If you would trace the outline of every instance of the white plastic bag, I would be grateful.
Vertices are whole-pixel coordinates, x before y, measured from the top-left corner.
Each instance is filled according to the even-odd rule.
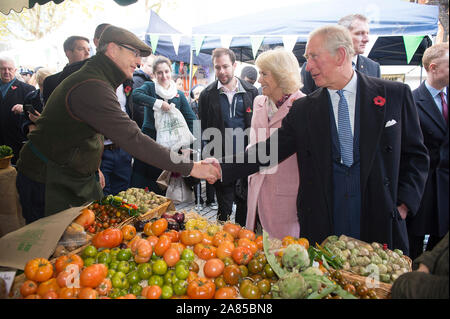
[[[155,128],[157,132],[156,142],[174,151],[178,151],[181,147],[188,146],[194,142],[195,138],[189,129],[185,119],[180,111],[176,108],[174,104],[171,104],[170,110],[166,112],[160,109],[154,109],[155,124]]]
[[[192,190],[188,187],[184,181],[182,176],[176,173],[172,173],[170,179],[168,187],[166,193],[166,197],[172,200],[176,204],[181,203],[192,202],[194,199],[194,195]]]

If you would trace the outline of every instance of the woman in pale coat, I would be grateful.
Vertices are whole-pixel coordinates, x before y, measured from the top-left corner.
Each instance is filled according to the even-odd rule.
[[[300,237],[300,227],[297,215],[297,196],[299,184],[299,174],[296,153],[273,168],[249,176],[248,195],[248,210],[246,227],[253,230],[257,229],[257,223],[261,224],[262,228],[267,231],[270,236],[281,239],[289,235],[296,237]],[[276,129],[280,127],[283,119],[287,114],[295,100],[305,95],[300,91],[301,85],[299,64],[294,54],[281,48],[263,52],[257,59],[255,63],[259,70],[259,82],[262,88],[262,95],[255,98],[253,112],[250,137],[250,145],[263,141]]]

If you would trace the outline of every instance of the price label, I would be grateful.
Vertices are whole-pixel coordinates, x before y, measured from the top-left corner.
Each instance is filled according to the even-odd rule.
[[[5,281],[6,285],[6,293],[9,294],[9,292],[12,286],[15,277],[16,271],[1,271],[0,274],[0,278],[1,278]]]

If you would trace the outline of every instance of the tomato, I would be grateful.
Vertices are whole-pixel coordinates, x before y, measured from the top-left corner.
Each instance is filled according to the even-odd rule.
[[[221,260],[224,262],[225,266],[229,266],[230,265],[236,264],[231,256],[230,257],[226,257]]]
[[[145,295],[146,298],[149,299],[160,299],[162,292],[162,290],[160,286],[156,285],[152,285],[151,287],[150,285]]]
[[[107,265],[112,261],[112,258],[109,252],[105,251],[102,251],[98,253],[97,258],[97,263],[101,263]]]
[[[137,270],[139,277],[141,280],[145,280],[149,279],[152,274],[152,268],[151,264],[147,263],[142,263],[138,265]]]
[[[233,236],[233,238],[238,238],[239,231],[240,231],[242,227],[240,225],[231,223],[225,223],[223,227],[223,230],[227,232]]]
[[[158,260],[153,263],[152,268],[153,273],[157,275],[164,275],[167,271],[167,263],[163,260]]]
[[[253,258],[248,264],[248,270],[250,274],[256,274],[262,272],[264,268],[264,264],[260,262],[260,261],[255,258]]]
[[[98,292],[92,288],[90,287],[86,287],[81,289],[78,295],[78,299],[98,299]]]
[[[233,250],[232,255],[233,260],[239,265],[245,264],[243,265],[245,265],[249,263],[253,256],[253,254],[249,248],[240,246],[241,247],[237,247]]]
[[[219,289],[215,292],[214,299],[236,299],[238,295],[236,289],[233,287],[224,287]]]
[[[195,262],[195,261],[191,261],[193,262],[190,262],[189,267],[189,271],[194,271],[192,272],[198,273],[199,271],[199,267],[198,263]]]
[[[140,278],[137,271],[133,271],[129,273],[128,273],[126,277],[130,285],[133,285],[139,283],[140,279]]]
[[[88,245],[83,251],[82,254],[83,258],[96,257],[97,253],[97,249],[92,245]]]
[[[292,236],[285,236],[284,238],[283,236],[282,243],[282,247],[286,247],[296,242],[295,238]]]
[[[213,241],[213,236],[211,236],[206,233],[202,233],[203,238],[201,243],[207,245],[212,245]]]
[[[258,282],[257,281],[257,285],[261,293],[262,294],[264,295],[270,292],[271,288],[271,285],[269,280],[267,279],[263,279]]]
[[[211,299],[214,297],[215,291],[215,287],[214,282],[209,279],[203,277],[199,277],[188,284],[187,293],[188,297],[192,299]]]
[[[153,236],[149,236],[149,237],[145,239],[148,241],[149,241],[153,249],[154,249],[154,248],[157,243],[159,239],[157,236],[151,235]]]
[[[259,235],[261,236],[256,237],[255,242],[256,243],[259,250],[263,250],[263,236]]]
[[[253,231],[246,229],[241,229],[238,234],[238,238],[246,238],[251,240],[254,241],[256,237],[255,233]]]
[[[203,269],[204,271],[205,276],[209,278],[215,278],[219,276],[223,273],[225,266],[222,260],[221,260],[217,258],[213,258],[208,260],[205,264]]]
[[[159,256],[163,256],[164,252],[168,249],[169,249],[171,243],[170,238],[164,235],[160,237],[154,249],[156,255]]]
[[[35,281],[30,280],[26,280],[22,285],[20,289],[21,294],[23,297],[27,297],[29,295],[35,294],[38,288],[38,286]]]
[[[177,280],[173,285],[173,290],[175,295],[177,296],[181,296],[186,294],[187,290],[188,284],[186,280]]]
[[[24,298],[27,299],[42,299],[41,296],[40,296],[37,294],[30,294],[32,295],[28,295],[28,296]]]
[[[170,247],[176,249],[179,253],[181,258],[181,255],[183,251],[186,247],[185,245],[179,242],[172,242],[170,245]]]
[[[96,289],[99,295],[105,296],[109,293],[112,288],[112,283],[110,279],[109,278],[105,278]]]
[[[227,286],[227,284],[224,279],[222,275],[214,279],[214,283],[216,287],[216,289],[219,289]]]
[[[132,256],[132,250],[129,248],[125,248],[127,249],[120,249],[116,256],[117,261],[129,261]],[[111,264],[109,268],[111,269]]]
[[[46,281],[52,277],[53,273],[53,267],[47,259],[43,258],[36,258],[27,262],[24,271],[27,279],[32,280],[38,282],[42,282]]]
[[[189,274],[189,271],[187,267],[181,264],[177,264],[175,268],[176,277],[180,280],[184,280],[188,278]]]
[[[82,210],[80,215],[76,218],[74,222],[82,226],[86,229],[87,228],[95,222],[95,212],[90,209],[86,208]]]
[[[204,245],[200,243],[194,247],[194,251],[200,259],[207,260],[211,259],[216,257],[216,252],[217,248],[214,246],[208,245]]]
[[[241,278],[244,278],[248,276],[249,272],[249,271],[246,265],[240,265],[238,266],[241,272]]]
[[[151,230],[154,236],[159,236],[165,232],[168,226],[168,222],[167,219],[163,218],[160,218],[151,224]]]
[[[161,295],[162,299],[170,299],[173,295],[173,289],[171,285],[163,285],[162,289],[161,287],[162,292]]]
[[[245,247],[249,248],[251,250],[252,254],[254,254],[258,251],[258,247],[256,243],[254,241],[250,240],[247,238],[242,238],[238,240],[238,246]]]
[[[193,261],[195,259],[195,255],[193,251],[191,249],[187,248],[183,250],[181,254],[181,258],[182,260]]]
[[[238,283],[241,276],[241,272],[238,266],[236,265],[229,265],[224,268],[223,275],[225,282],[229,285],[235,285]]]
[[[267,278],[271,278],[275,276],[275,274],[271,266],[267,263],[264,267],[264,271],[267,277]]]
[[[223,260],[223,259],[227,257],[231,257],[233,251],[235,247],[234,243],[229,241],[225,241],[218,246],[216,254],[218,258]]]
[[[60,289],[59,285],[57,283],[56,278],[52,278],[48,280],[39,284],[37,291],[37,294],[43,297],[44,294],[50,291],[54,291],[58,293]]]
[[[169,267],[175,266],[175,265],[180,259],[180,254],[178,250],[174,248],[169,248],[164,252],[163,257],[164,260]]]
[[[122,230],[123,239],[125,240],[129,240],[133,239],[136,235],[136,229],[134,226],[130,225],[126,225],[122,227],[121,232]]]
[[[175,243],[179,241],[180,239],[180,233],[177,231],[173,229],[164,233],[164,235],[169,237],[170,238],[172,243]]]
[[[136,254],[137,256],[150,259],[151,256],[153,251],[151,244],[146,240],[142,239],[138,242],[137,247]]]
[[[164,283],[164,280],[162,276],[158,275],[153,275],[149,278],[148,283],[149,286],[158,285],[160,287],[162,287]]]
[[[64,287],[74,285],[76,277],[79,276],[79,271],[74,268],[70,267],[69,267],[58,274],[56,278],[58,284],[60,288]]]
[[[95,264],[85,268],[81,273],[80,278],[80,283],[82,287],[86,287],[95,288],[104,280],[106,276],[108,271],[107,267],[103,264]]]
[[[198,278],[198,274],[196,272],[190,271],[189,272],[189,276],[188,274],[187,282],[189,283],[194,280]]]
[[[219,245],[225,241],[235,242],[234,241],[234,237],[230,234],[227,232],[224,231],[220,231],[216,233],[213,238],[213,242],[214,246],[218,247]]]
[[[129,240],[128,246],[132,253],[135,254],[137,250],[137,248],[139,243],[142,239],[140,235],[136,235],[130,242]]]
[[[131,294],[127,294],[123,296],[123,299],[137,299],[135,294],[129,293]]]
[[[69,256],[61,256],[56,259],[55,264],[55,268],[57,273],[58,273],[65,269],[67,265],[72,264],[78,265],[77,266],[80,271],[83,267],[84,263],[82,258],[76,254]]]
[[[59,299],[59,296],[57,292],[53,291],[49,291],[45,293],[42,297],[42,299]]]
[[[247,299],[260,299],[261,297],[261,292],[258,287],[258,286],[252,283],[249,283],[240,287],[240,292],[241,296]]]
[[[129,283],[125,273],[121,272],[116,272],[111,279],[112,285],[112,287],[119,289],[128,289],[129,287]]]
[[[301,245],[307,249],[309,248],[309,241],[305,238],[299,238],[297,241],[297,243]]]
[[[144,229],[143,231],[145,235],[150,236],[154,236],[154,235],[151,229],[152,224],[153,223],[149,222],[144,225]]]
[[[180,239],[183,244],[187,246],[192,246],[199,243],[203,240],[202,232],[194,229],[195,230],[186,230],[182,231],[180,235]]]
[[[74,288],[64,287],[60,289],[59,294],[59,298],[64,299],[76,299],[80,290],[80,288]]]
[[[121,243],[123,239],[123,235],[120,229],[116,228],[109,228],[102,231],[100,232],[95,235],[92,240],[92,244],[97,248],[112,248],[117,246]]]

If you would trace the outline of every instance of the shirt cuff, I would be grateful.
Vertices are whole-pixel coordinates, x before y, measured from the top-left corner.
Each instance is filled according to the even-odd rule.
[[[156,100],[153,106],[153,110],[157,110],[161,109],[161,108],[163,101],[164,100],[157,99]]]

